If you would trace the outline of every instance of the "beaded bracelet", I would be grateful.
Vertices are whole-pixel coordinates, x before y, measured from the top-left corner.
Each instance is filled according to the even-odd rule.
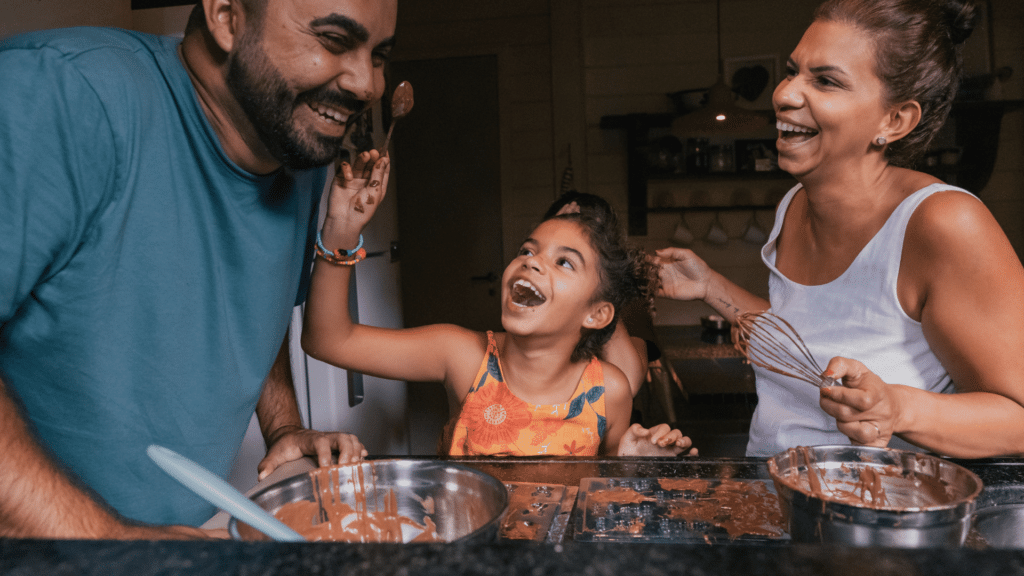
[[[364,240],[362,234],[360,234],[357,246],[353,249],[349,250],[342,250],[346,256],[351,256],[357,253],[364,246]],[[335,253],[326,249],[326,248],[322,243],[321,234],[318,229],[316,240],[317,248],[325,254],[335,256]]]
[[[316,254],[329,263],[337,265],[353,265],[363,260],[366,256],[366,251],[362,248],[357,249],[354,254],[344,257],[340,257],[333,253],[321,249],[321,245],[316,247]]]

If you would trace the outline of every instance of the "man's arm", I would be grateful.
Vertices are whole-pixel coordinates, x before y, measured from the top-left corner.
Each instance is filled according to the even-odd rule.
[[[306,429],[302,424],[292,377],[289,348],[289,340],[287,333],[266,381],[256,408],[256,413],[268,450],[267,455],[258,465],[259,478],[263,479],[283,463],[299,459],[304,456],[316,456],[320,466],[329,466],[334,462],[333,453],[338,452],[337,463],[357,461],[366,456],[366,451],[355,435],[339,432],[320,432]]]
[[[67,476],[34,439],[17,403],[0,379],[0,422],[5,423],[0,438],[0,537],[63,539],[165,539],[210,538],[212,534],[195,528],[184,526],[167,526],[163,527],[132,525],[123,521],[113,512],[89,495]]]

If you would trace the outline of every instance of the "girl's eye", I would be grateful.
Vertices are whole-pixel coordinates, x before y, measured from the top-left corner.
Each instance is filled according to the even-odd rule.
[[[563,258],[560,258],[557,262],[558,265],[566,268],[570,270],[574,270],[575,269],[573,263],[567,259]]]
[[[532,251],[529,248],[523,247],[519,249],[518,255],[521,256],[528,256],[532,255]]]
[[[791,66],[787,66],[786,69],[786,76],[789,78],[796,76],[797,72],[795,68]]]

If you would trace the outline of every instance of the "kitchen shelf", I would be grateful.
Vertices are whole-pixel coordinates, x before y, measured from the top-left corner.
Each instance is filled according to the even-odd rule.
[[[648,181],[681,181],[698,183],[703,182],[781,180],[795,180],[790,174],[779,170],[760,172],[714,172],[698,174],[681,173],[676,174],[648,172]]]
[[[757,173],[741,172],[697,174],[658,173],[650,170],[645,152],[649,143],[648,134],[651,129],[670,127],[674,115],[668,114],[635,113],[622,115],[608,115],[601,118],[600,128],[611,130],[624,130],[626,134],[627,158],[627,223],[629,236],[647,236],[647,217],[649,213],[666,212],[680,212],[689,210],[716,211],[762,209],[745,206],[717,206],[652,208],[648,206],[648,181],[716,182],[723,181],[780,180],[793,179],[789,174],[779,171]],[[986,186],[994,168],[1002,118],[1004,114],[1024,107],[1024,100],[1001,100],[997,101],[955,101],[948,120],[954,123],[956,145],[959,149],[960,155],[957,165],[943,165],[920,169],[977,194]]]
[[[748,205],[732,205],[710,206],[679,206],[657,207],[645,208],[646,214],[659,213],[707,212],[749,211],[766,210],[775,210],[777,206],[772,204],[752,204]]]

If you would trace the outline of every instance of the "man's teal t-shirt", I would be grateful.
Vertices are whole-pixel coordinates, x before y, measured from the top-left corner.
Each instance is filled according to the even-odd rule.
[[[202,524],[215,510],[152,464],[144,451],[150,443],[166,446],[226,477],[275,356],[286,335],[292,309],[303,293],[310,262],[310,237],[326,173],[323,169],[258,176],[245,172],[227,158],[203,112],[177,53],[178,40],[112,29],[76,28],[22,35],[0,43],[0,285],[0,376],[23,406],[40,442],[63,464],[123,515],[144,522]]]

